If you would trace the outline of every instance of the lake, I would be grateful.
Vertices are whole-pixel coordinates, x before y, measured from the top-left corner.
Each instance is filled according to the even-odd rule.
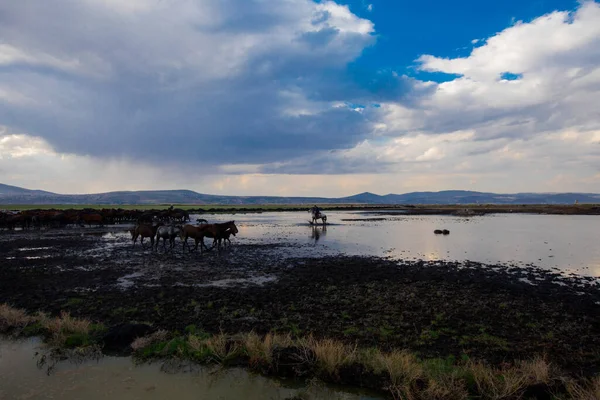
[[[487,263],[504,263],[522,266],[530,264],[547,269],[556,268],[564,272],[600,276],[600,248],[597,244],[597,233],[600,226],[600,216],[564,215],[502,214],[470,217],[389,215],[384,212],[357,212],[327,212],[328,223],[326,227],[309,225],[310,214],[302,212],[277,212],[238,214],[234,215],[212,214],[193,215],[191,219],[206,218],[209,222],[235,220],[240,231],[234,242],[246,244],[287,243],[293,245],[284,251],[289,255],[302,257],[343,254],[381,256],[414,260],[448,260],[455,261],[468,260]],[[434,235],[434,229],[449,229],[450,235]]]

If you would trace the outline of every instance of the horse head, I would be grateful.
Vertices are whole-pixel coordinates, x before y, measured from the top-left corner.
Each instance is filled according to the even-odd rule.
[[[230,221],[230,225],[231,233],[235,236],[239,231],[236,225],[235,226],[235,221]]]

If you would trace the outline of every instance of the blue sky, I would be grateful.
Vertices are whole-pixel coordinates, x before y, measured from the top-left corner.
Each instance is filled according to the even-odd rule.
[[[434,54],[440,57],[456,57],[468,55],[473,46],[471,41],[475,39],[483,39],[503,30],[516,21],[528,22],[535,18],[556,10],[574,10],[578,1],[552,0],[527,1],[515,0],[492,1],[470,0],[449,1],[437,0],[409,1],[354,0],[339,2],[348,6],[353,13],[373,21],[377,31],[378,40],[376,45],[365,50],[364,54],[352,64],[358,69],[389,69],[409,73],[413,72],[413,63],[421,54]],[[369,4],[373,5],[370,12],[367,8]]]
[[[443,1],[291,0],[273,2],[254,0],[80,0],[33,0],[0,3],[0,183],[61,192],[186,188],[208,193],[342,196],[364,191],[382,193],[427,190],[463,189],[502,192],[535,191],[600,191],[600,89],[600,4],[595,1]]]
[[[453,75],[420,71],[415,68],[415,61],[421,54],[433,54],[437,56],[450,58],[468,56],[472,49],[482,43],[472,43],[473,40],[484,39],[501,31],[516,21],[528,22],[539,16],[558,10],[574,10],[579,1],[555,0],[523,1],[518,0],[492,1],[461,0],[456,2],[435,0],[419,1],[410,1],[354,0],[339,2],[348,6],[352,12],[374,22],[378,39],[376,45],[366,48],[362,55],[347,67],[359,78],[368,77],[374,71],[393,71],[422,79],[441,82],[453,79]]]

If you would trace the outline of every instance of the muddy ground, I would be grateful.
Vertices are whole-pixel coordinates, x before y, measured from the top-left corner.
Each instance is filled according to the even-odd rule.
[[[123,322],[147,322],[164,329],[184,331],[189,324],[212,333],[223,331],[229,333],[255,331],[262,333],[274,330],[301,336],[311,333],[319,337],[331,337],[367,346],[408,348],[424,357],[467,357],[499,363],[541,355],[573,373],[597,373],[600,368],[600,286],[595,278],[567,276],[534,268],[517,268],[499,265],[492,266],[469,262],[409,262],[381,258],[344,256],[299,259],[288,257],[288,245],[235,245],[221,252],[183,253],[178,239],[176,251],[167,253],[132,246],[125,226],[106,228],[76,228],[30,232],[0,232],[0,301],[32,311],[42,310],[54,314],[64,310],[109,326]]]

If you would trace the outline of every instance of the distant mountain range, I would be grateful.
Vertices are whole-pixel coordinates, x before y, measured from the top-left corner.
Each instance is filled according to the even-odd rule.
[[[0,184],[0,204],[38,204],[42,205],[57,204],[71,204],[75,205],[88,204],[127,205],[162,204],[215,204],[238,205],[263,204],[310,204],[314,203],[325,204],[410,204],[572,204],[576,201],[580,203],[600,203],[600,194],[582,193],[531,193],[499,194],[457,190],[433,192],[416,192],[401,194],[379,195],[367,192],[340,198],[310,197],[243,196],[224,196],[203,194],[188,190],[123,191],[93,194],[81,194],[77,195],[59,194],[38,190],[31,190],[9,185]]]

